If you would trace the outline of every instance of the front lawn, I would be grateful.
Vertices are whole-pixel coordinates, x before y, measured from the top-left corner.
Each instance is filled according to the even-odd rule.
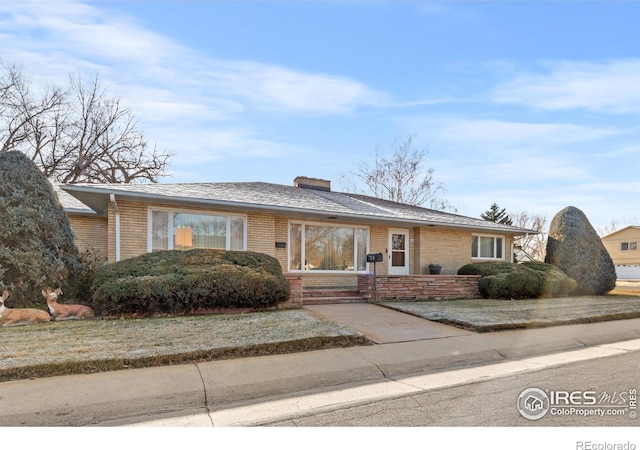
[[[588,323],[611,320],[640,318],[640,295],[624,295],[591,296],[556,298],[510,300],[479,299],[439,301],[385,302],[384,306],[430,320],[452,325],[478,332],[487,332],[508,329],[531,328],[581,323]]]
[[[0,327],[0,381],[79,373],[86,373],[272,354],[300,352],[324,348],[347,347],[372,344],[367,338],[354,329],[320,319],[303,309],[264,312],[129,319],[54,322],[28,326]],[[440,301],[386,302],[384,306],[431,320],[481,332],[509,329],[538,327],[640,317],[640,290],[634,292],[613,290],[612,295],[596,297],[576,297],[526,300],[485,300],[481,299]]]
[[[305,351],[323,348],[341,347],[368,344],[368,340],[356,330],[319,319],[304,310],[282,310],[269,312],[132,319],[66,321],[24,326],[0,328],[0,381],[77,373],[85,373],[249,356]]]

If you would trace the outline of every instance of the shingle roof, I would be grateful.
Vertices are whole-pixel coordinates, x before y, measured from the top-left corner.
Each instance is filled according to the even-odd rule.
[[[640,231],[640,226],[634,225],[630,225],[612,232],[604,236],[602,236],[602,239],[605,239],[610,237],[616,234],[620,233],[629,229],[634,229]]]
[[[62,188],[100,214],[106,214],[110,194],[114,194],[117,198],[126,198],[169,205],[214,206],[246,211],[257,210],[277,212],[294,217],[343,220],[374,223],[393,223],[399,225],[436,225],[516,234],[535,233],[535,231],[504,225],[464,216],[380,199],[363,195],[320,190],[260,182],[227,182],[221,183],[143,184],[87,184],[63,185]]]
[[[85,214],[94,215],[97,213],[92,209],[79,200],[62,189],[60,184],[56,183],[52,183],[52,186],[56,195],[57,195],[59,203],[60,203],[67,213]]]

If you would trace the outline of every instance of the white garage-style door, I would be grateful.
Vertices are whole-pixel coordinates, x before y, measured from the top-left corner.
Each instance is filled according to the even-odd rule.
[[[621,280],[626,279],[634,279],[640,280],[640,265],[626,265],[624,266],[616,266],[616,272],[617,278]]]

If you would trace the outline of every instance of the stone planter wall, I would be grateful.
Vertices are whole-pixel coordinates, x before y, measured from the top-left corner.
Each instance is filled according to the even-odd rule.
[[[377,296],[375,295],[373,274],[369,275],[360,275],[358,281],[358,288],[362,297],[373,303],[377,298],[377,302],[393,300],[442,300],[466,298],[481,298],[478,286],[480,276],[472,275],[468,276],[456,275],[419,275],[397,276],[377,276]]]
[[[373,274],[358,275],[357,291],[364,302],[378,302],[396,300],[416,301],[421,300],[445,300],[467,298],[481,298],[478,285],[479,276],[473,275],[466,276],[458,275],[433,275],[377,276],[377,297],[374,288],[374,278]],[[291,297],[288,305],[302,305],[304,301],[304,284],[302,275],[284,274],[291,286]],[[354,302],[353,297],[349,301]]]

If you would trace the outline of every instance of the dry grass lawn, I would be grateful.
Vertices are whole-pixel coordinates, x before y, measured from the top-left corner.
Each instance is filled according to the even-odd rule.
[[[303,309],[292,309],[266,312],[135,319],[68,321],[26,326],[0,328],[0,381],[77,373],[85,373],[230,358],[305,351],[317,349],[372,344],[361,333],[351,328],[320,319]],[[640,317],[640,283],[636,290],[622,289],[602,297],[580,297],[510,301],[506,300],[463,300],[384,303],[390,307],[428,319],[478,331],[488,331]]]
[[[303,309],[266,312],[135,319],[64,321],[26,326],[0,328],[1,347],[0,352],[0,381],[75,373],[87,373],[110,370],[247,356],[310,350],[320,348],[361,345],[369,343],[359,332],[350,328],[319,319]]]
[[[613,291],[607,296],[591,296],[513,300],[478,299],[468,300],[397,302],[386,302],[385,306],[430,320],[436,321],[479,332],[486,332],[511,329],[545,327],[549,326],[636,318],[640,318],[640,292]]]

